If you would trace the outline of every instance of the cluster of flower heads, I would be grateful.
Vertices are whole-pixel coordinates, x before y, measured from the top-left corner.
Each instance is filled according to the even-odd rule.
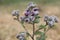
[[[39,8],[38,10],[37,5],[32,2],[30,2],[27,7],[27,10],[26,8],[24,15],[26,16],[21,17],[21,20],[29,23],[34,21],[35,20],[35,16],[39,14]]]
[[[47,24],[48,25],[51,27],[53,26],[55,25],[53,24],[58,22],[58,18],[55,16],[51,16],[45,15],[44,18],[44,20]]]
[[[26,34],[26,32],[22,32],[16,36],[17,38],[17,39],[21,40],[25,40]]]

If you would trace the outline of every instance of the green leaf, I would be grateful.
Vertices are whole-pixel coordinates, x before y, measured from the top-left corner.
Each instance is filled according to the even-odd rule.
[[[45,33],[43,33],[39,36],[41,37],[37,37],[36,40],[46,40],[46,38]]]
[[[40,31],[36,31],[35,34],[36,35],[40,35],[44,33]]]
[[[45,28],[47,26],[43,25],[40,25],[39,28]]]
[[[35,19],[34,22],[35,23],[39,23],[39,19]]]
[[[34,17],[37,19],[41,18],[41,17],[37,15],[37,16]]]
[[[23,21],[19,22],[22,24],[25,22]]]

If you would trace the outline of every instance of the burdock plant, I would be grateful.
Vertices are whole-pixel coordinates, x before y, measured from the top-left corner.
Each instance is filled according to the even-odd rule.
[[[53,24],[58,22],[58,21],[56,16],[51,16],[45,15],[44,18],[44,22],[46,22],[46,24],[43,24],[36,27],[40,27],[36,30],[35,28],[35,24],[38,24],[40,20],[41,17],[39,15],[39,9],[36,4],[35,4],[32,2],[31,1],[28,5],[26,10],[25,11],[24,16],[20,17],[19,16],[19,10],[14,10],[12,13],[13,16],[16,16],[17,21],[21,23],[21,24],[25,30],[25,32],[20,32],[17,36],[16,35],[17,39],[22,40],[26,40],[26,37],[27,35],[31,37],[32,40],[35,40],[35,36],[37,37],[36,38],[36,40],[46,40],[46,32],[55,25]],[[32,36],[27,30],[24,25],[24,23],[27,23],[32,25],[33,27],[33,31],[32,29],[33,33]],[[49,28],[46,27],[47,25],[48,27]],[[36,35],[40,35],[38,36],[36,36]],[[43,31],[40,31],[41,30]]]

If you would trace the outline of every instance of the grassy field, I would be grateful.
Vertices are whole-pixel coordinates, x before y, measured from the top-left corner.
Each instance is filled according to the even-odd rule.
[[[17,34],[22,31],[24,31],[24,29],[23,29],[21,24],[15,20],[13,20],[13,18],[11,14],[12,10],[17,9],[21,10],[20,11],[20,15],[21,17],[24,13],[24,11],[27,5],[30,1],[34,1],[32,2],[37,3],[38,7],[41,8],[42,12],[41,10],[39,15],[43,18],[41,18],[41,22],[38,24],[42,24],[43,23],[44,25],[43,17],[45,14],[52,15],[56,15],[59,19],[59,23],[57,23],[55,27],[53,29],[49,30],[50,31],[46,33],[47,37],[47,39],[45,40],[60,40],[60,0],[1,0],[3,1],[0,0],[0,40],[19,40],[17,39],[16,38],[16,34]],[[26,29],[30,29],[28,30],[32,35],[32,25],[26,24]],[[31,40],[30,37],[29,40]],[[37,27],[36,26],[36,28],[37,28]]]

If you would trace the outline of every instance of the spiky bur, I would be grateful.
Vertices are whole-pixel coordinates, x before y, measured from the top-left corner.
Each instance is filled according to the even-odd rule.
[[[12,13],[12,15],[17,17],[16,20],[17,18],[18,22],[20,22],[25,30],[27,32],[22,32],[17,35],[16,38],[20,40],[26,40],[26,34],[31,37],[32,40],[35,40],[34,37],[35,35],[39,35],[40,36],[36,37],[36,40],[42,40],[46,40],[46,35],[45,35],[48,30],[53,27],[55,23],[58,23],[58,18],[55,16],[51,16],[45,15],[44,17],[44,21],[47,23],[44,25],[45,24],[37,26],[39,27],[36,31],[35,28],[35,24],[39,23],[40,22],[39,18],[40,19],[39,13],[39,9],[36,4],[35,4],[32,2],[31,1],[28,5],[26,10],[25,11],[24,16],[20,17],[19,16],[19,10],[14,10]],[[33,32],[32,36],[27,30],[24,25],[24,22],[30,24],[32,24],[33,28],[32,32],[33,30]],[[47,27],[46,28],[47,24],[49,26],[48,29],[46,29]],[[42,29],[43,29],[43,31],[39,31]]]

